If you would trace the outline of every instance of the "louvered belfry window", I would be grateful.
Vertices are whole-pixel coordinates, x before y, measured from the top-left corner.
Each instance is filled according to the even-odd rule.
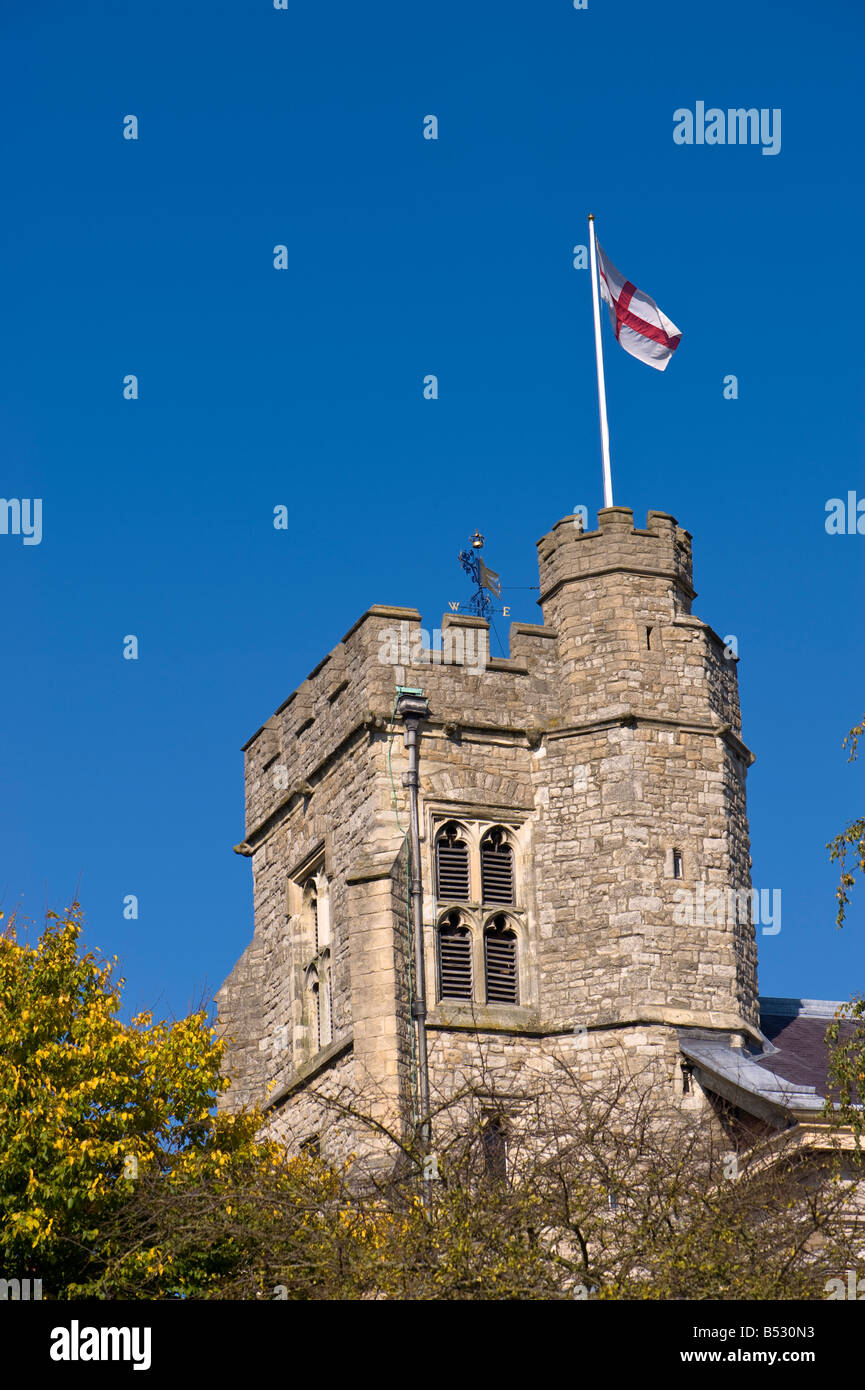
[[[472,975],[472,940],[470,930],[462,923],[458,912],[452,912],[440,925],[438,931],[439,959],[439,994],[441,999],[458,999],[471,1001],[473,996]]]
[[[455,901],[470,901],[469,853],[468,846],[459,836],[459,827],[451,821],[442,830],[436,841],[436,857],[437,897],[440,902]]]
[[[484,935],[484,951],[487,1003],[518,1004],[519,998],[517,963],[517,940],[515,932],[508,926],[506,917],[499,915],[486,929]]]
[[[482,902],[514,905],[513,852],[501,829],[497,828],[489,832],[482,841],[480,850],[482,891]]]

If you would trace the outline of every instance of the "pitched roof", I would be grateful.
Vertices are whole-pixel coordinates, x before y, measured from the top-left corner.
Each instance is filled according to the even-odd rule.
[[[766,1041],[762,1049],[742,1048],[734,1033],[715,1035],[679,1033],[682,1052],[699,1067],[704,1084],[729,1099],[744,1102],[746,1108],[761,1114],[775,1107],[814,1114],[822,1109],[826,1093],[828,1056],[825,1041],[826,1030],[843,1004],[831,1001],[768,997],[761,999],[761,1028]],[[850,1022],[841,1022],[841,1038],[849,1036],[855,1025]]]
[[[761,1030],[777,1051],[763,1058],[757,1065],[792,1084],[813,1087],[820,1097],[826,1096],[828,1055],[825,1039],[826,1031],[843,1004],[832,1001],[767,998],[761,1000]],[[840,1039],[848,1038],[855,1028],[853,1023],[841,1022]]]

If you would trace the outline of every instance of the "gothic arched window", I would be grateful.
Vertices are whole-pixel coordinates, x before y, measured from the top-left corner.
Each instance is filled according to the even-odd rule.
[[[500,827],[495,827],[485,835],[481,842],[480,851],[482,902],[514,905],[513,852],[504,832]]]
[[[495,1182],[504,1182],[507,1177],[507,1129],[505,1117],[499,1114],[488,1114],[484,1119],[481,1131],[482,1148],[485,1176]]]
[[[460,836],[460,827],[454,822],[449,822],[441,830],[436,840],[436,893],[439,901],[470,901],[469,849],[467,844]]]
[[[484,932],[484,953],[486,1002],[493,1004],[519,1004],[517,945],[517,936],[504,914],[499,914],[487,926]]]
[[[319,1047],[325,1046],[333,1039],[333,1016],[332,981],[330,952],[326,950],[320,953],[318,960],[319,978]]]
[[[318,970],[314,965],[307,970],[305,988],[307,1003],[309,1032],[314,1051],[319,1051],[322,1045],[322,1016],[320,986]]]
[[[310,877],[305,884],[303,891],[303,910],[304,928],[311,942],[314,956],[318,954],[319,946],[318,886],[315,877]]]
[[[290,879],[287,888],[287,904],[291,935],[291,1009],[295,1022],[295,1065],[300,1065],[313,1058],[334,1039],[333,958],[334,946],[331,928],[329,884],[323,854],[306,864],[296,877]]]
[[[473,996],[472,947],[472,933],[463,921],[460,913],[454,910],[443,919],[438,929],[439,998],[444,999],[456,999],[472,1001]]]

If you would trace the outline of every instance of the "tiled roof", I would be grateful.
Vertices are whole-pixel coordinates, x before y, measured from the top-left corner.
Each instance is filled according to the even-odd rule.
[[[796,1085],[813,1087],[821,1097],[825,1097],[827,1085],[827,1050],[825,1042],[826,1032],[841,1005],[837,1002],[768,998],[761,1000],[761,1030],[778,1051],[761,1059],[758,1065],[776,1076]],[[840,1033],[842,1039],[852,1034],[854,1024],[842,1022]]]
[[[764,998],[761,1003],[761,1029],[767,1041],[761,1051],[732,1045],[734,1034],[715,1035],[680,1033],[682,1052],[699,1067],[706,1086],[729,1096],[730,1090],[750,1096],[763,1107],[779,1106],[792,1111],[815,1113],[821,1111],[827,1087],[827,1052],[824,1034],[842,1005],[834,1001]],[[841,1037],[849,1036],[854,1025],[848,1022],[841,1025]]]

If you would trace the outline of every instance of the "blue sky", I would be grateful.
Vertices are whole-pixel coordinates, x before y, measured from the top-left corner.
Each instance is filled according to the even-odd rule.
[[[242,744],[372,602],[419,606],[429,628],[467,587],[454,555],[477,525],[520,619],[535,620],[536,540],[577,504],[602,505],[589,277],[571,264],[592,210],[607,254],[683,329],[682,346],[663,375],[625,355],[604,328],[616,502],[672,512],[694,537],[696,613],[739,642],[745,739],[758,755],[748,783],[755,884],[783,890],[782,932],[760,940],[761,992],[839,998],[865,987],[865,910],[860,900],[839,934],[825,842],[862,808],[861,765],[847,766],[840,741],[863,712],[861,625],[865,537],[826,535],[826,500],[864,489],[861,324],[848,299],[862,256],[861,78],[863,15],[855,0],[693,6],[614,0],[479,3],[272,6],[269,0],[71,3],[4,6],[1,392],[2,495],[43,500],[42,544],[0,534],[4,656],[0,897],[35,918],[81,894],[91,943],[121,958],[129,1006],[181,1013],[217,987],[252,934],[250,866],[230,849],[243,836]],[[697,104],[782,110],[782,147],[674,145],[673,111]],[[123,920],[123,895],[138,895],[139,920]],[[122,660],[124,635],[139,637],[139,660]],[[425,374],[439,376],[439,400],[422,399]],[[122,399],[126,374],[139,376],[139,400]],[[289,506],[290,530],[273,530],[276,505]],[[421,138],[425,115],[438,116],[439,140]],[[273,269],[274,245],[289,247],[289,269]],[[138,116],[139,140],[123,139],[125,115]],[[723,399],[726,374],[738,377],[738,400]]]

